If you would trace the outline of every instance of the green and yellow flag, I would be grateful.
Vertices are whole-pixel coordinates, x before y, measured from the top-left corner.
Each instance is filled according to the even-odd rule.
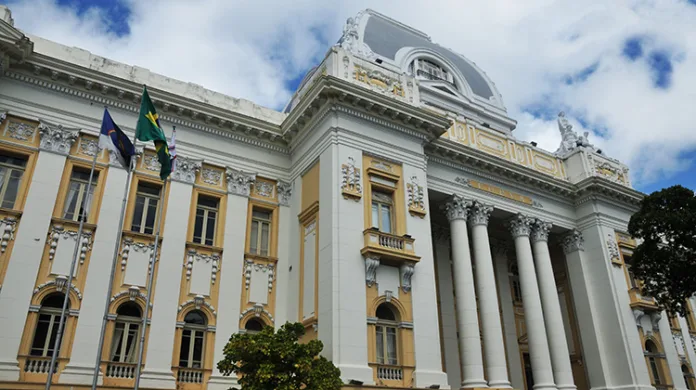
[[[171,157],[168,149],[166,137],[159,122],[155,107],[150,98],[144,86],[141,102],[140,113],[136,128],[136,138],[141,141],[145,142],[149,141],[153,141],[157,152],[158,160],[161,165],[160,176],[163,181],[171,174]]]

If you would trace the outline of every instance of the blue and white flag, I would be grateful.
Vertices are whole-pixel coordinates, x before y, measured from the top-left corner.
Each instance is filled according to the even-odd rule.
[[[130,169],[131,157],[136,154],[136,151],[134,145],[121,129],[115,124],[107,109],[105,107],[104,115],[99,140],[99,147],[109,149],[110,153],[114,154],[122,166],[127,169]]]

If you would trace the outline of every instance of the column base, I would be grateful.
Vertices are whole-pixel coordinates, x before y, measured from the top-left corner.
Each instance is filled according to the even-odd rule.
[[[140,387],[146,388],[161,389],[176,389],[176,379],[171,371],[166,371],[146,370],[141,373],[140,379]]]
[[[488,385],[486,381],[482,379],[477,379],[473,380],[463,381],[460,386],[461,389],[487,389]]]
[[[557,386],[558,390],[575,390],[577,389],[576,385],[572,384],[557,384]]]
[[[416,387],[421,388],[428,388],[433,385],[439,385],[439,389],[452,389],[448,383],[447,375],[441,371],[430,371],[420,370],[416,369],[413,374],[413,379]]]
[[[533,386],[533,390],[557,390],[557,386],[553,383],[541,383],[539,384],[534,384]]]
[[[91,385],[94,377],[94,367],[72,365],[68,364],[60,374],[59,383],[64,383],[82,385]],[[103,374],[99,371],[97,385],[103,385]]]
[[[207,390],[229,390],[233,386],[238,386],[237,377],[233,374],[230,376],[226,376],[212,375],[208,382]]]
[[[361,382],[365,385],[374,385],[374,373],[373,369],[366,365],[353,365],[339,364],[335,366],[340,369],[341,373],[341,378],[344,383],[349,384],[351,380],[353,380]]]
[[[609,387],[605,386],[601,387],[591,387],[590,390],[654,390],[655,388],[651,386],[647,385],[631,384],[633,385],[617,386],[613,386]]]
[[[488,385],[489,389],[511,389],[512,387],[510,382],[508,381],[489,381]]]
[[[19,381],[20,374],[20,370],[17,360],[13,361],[0,361],[0,381]]]

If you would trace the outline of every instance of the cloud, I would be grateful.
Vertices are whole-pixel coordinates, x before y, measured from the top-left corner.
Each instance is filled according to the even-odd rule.
[[[696,74],[696,0],[622,0],[611,2],[600,0],[546,0],[432,1],[427,8],[415,0],[328,2],[317,0],[276,1],[178,0],[119,0],[130,12],[121,11],[129,26],[126,34],[105,23],[115,11],[100,2],[94,7],[58,0],[25,0],[10,3],[18,28],[40,36],[130,64],[135,64],[174,78],[196,83],[217,91],[279,109],[283,107],[306,70],[320,61],[329,46],[337,42],[346,19],[368,6],[431,35],[434,41],[465,55],[486,71],[503,95],[510,115],[519,121],[515,136],[554,151],[561,140],[555,124],[555,113],[564,109],[577,130],[591,132],[590,141],[601,147],[606,154],[630,164],[634,185],[646,185],[695,167],[689,153],[696,149],[696,126],[694,118]]]

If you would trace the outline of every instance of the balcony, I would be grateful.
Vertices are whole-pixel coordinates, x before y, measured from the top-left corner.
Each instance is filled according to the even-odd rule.
[[[415,255],[414,243],[414,239],[407,235],[399,236],[393,234],[382,232],[375,228],[370,228],[363,231],[364,239],[364,246],[361,251],[362,256],[374,256],[378,257],[382,263],[398,266],[406,262],[418,262],[421,258]]]
[[[392,365],[376,363],[369,363],[369,365],[373,370],[373,377],[377,386],[400,387],[398,388],[406,387],[412,380],[414,368],[413,366],[396,365]]]
[[[188,368],[182,368],[178,368],[177,377],[177,382],[181,384],[202,384],[204,381],[205,371],[204,369]]]
[[[50,366],[51,357],[41,357],[31,356],[26,358],[24,366],[24,372],[35,374],[44,374],[48,373]],[[54,373],[58,372],[58,363],[57,361],[54,367]]]
[[[130,363],[125,363],[109,362],[106,364],[105,377],[109,378],[122,379],[134,379],[135,375],[136,368],[136,364]]]

